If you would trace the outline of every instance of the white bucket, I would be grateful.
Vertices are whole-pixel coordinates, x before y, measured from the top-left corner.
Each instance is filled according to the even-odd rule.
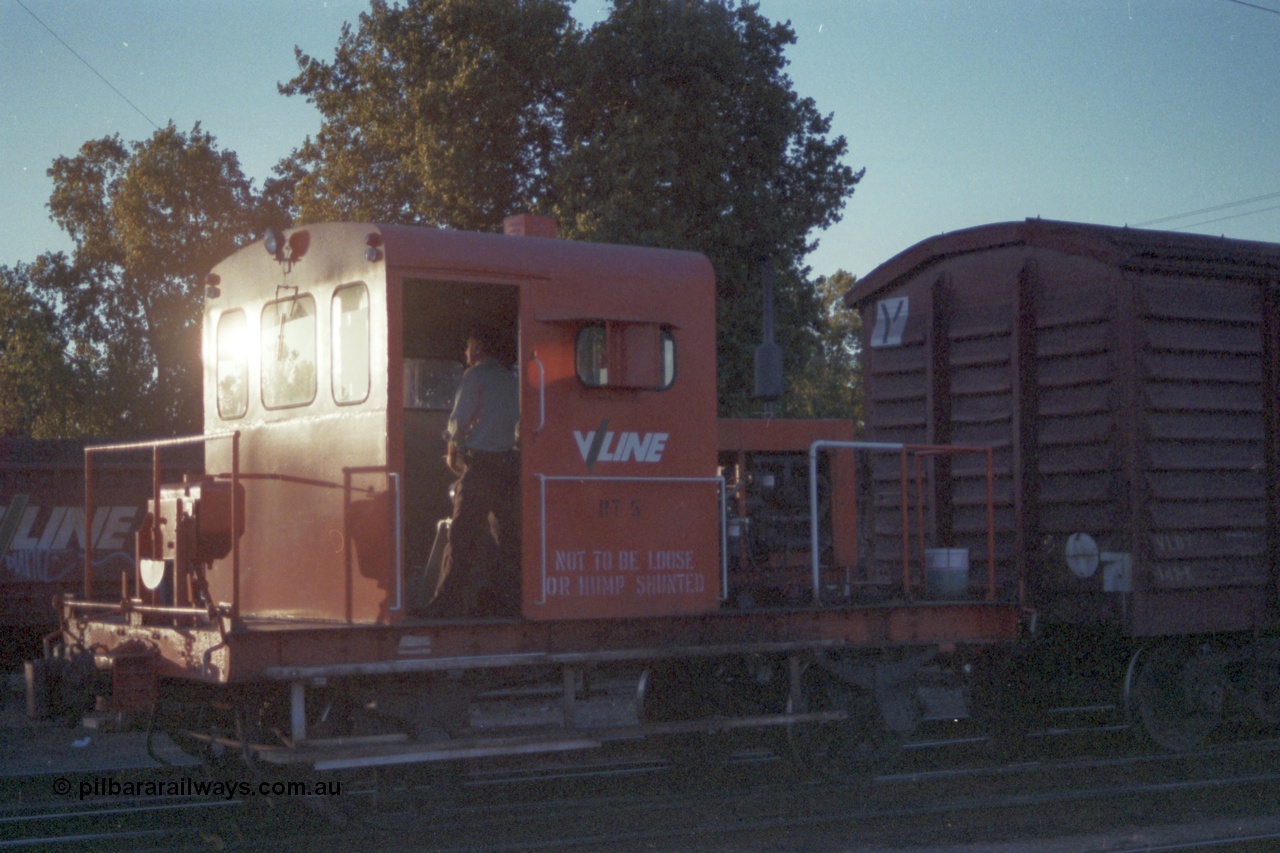
[[[967,597],[969,583],[969,549],[957,548],[925,549],[925,583],[926,597],[934,599],[954,599]]]

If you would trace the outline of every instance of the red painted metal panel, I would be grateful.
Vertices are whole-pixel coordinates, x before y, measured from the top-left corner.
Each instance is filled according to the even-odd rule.
[[[588,261],[548,272],[549,282],[524,292],[521,304],[524,395],[521,447],[524,487],[523,545],[524,551],[523,614],[530,619],[588,619],[713,611],[720,601],[720,494],[715,482],[716,438],[714,362],[714,282],[709,264],[700,255],[593,246]],[[575,370],[575,341],[584,323],[646,323],[667,329],[674,342],[675,380],[666,391],[631,387],[586,387]]]
[[[206,428],[241,430],[248,516],[239,604],[245,614],[354,622],[395,622],[405,617],[408,573],[430,547],[429,532],[444,513],[445,472],[424,412],[405,412],[402,364],[406,357],[458,358],[465,325],[482,319],[513,323],[511,354],[522,377],[521,458],[524,609],[528,618],[582,618],[712,610],[718,605],[720,568],[718,494],[708,483],[715,475],[714,338],[714,281],[706,259],[689,253],[392,226],[316,225],[289,233],[301,250],[280,260],[252,245],[216,267],[220,287],[206,309]],[[315,313],[315,357],[300,357],[299,375],[317,377],[313,400],[271,408],[260,389],[275,332],[262,328],[293,299],[307,298]],[[347,406],[326,385],[338,340],[331,337],[334,291],[357,282],[368,288],[371,387],[366,398]],[[593,321],[624,324],[629,332],[627,387],[587,388],[576,378],[573,347],[578,328]],[[245,415],[223,420],[217,404],[216,325],[225,310],[246,311],[249,400]],[[562,604],[544,596],[543,574],[554,571],[556,551],[641,555],[637,585],[621,587],[595,575]],[[648,571],[648,554],[693,551],[696,594],[643,595],[638,590],[672,586]],[[654,342],[661,327],[674,339],[676,380],[667,391],[637,387],[657,374],[634,363],[660,354]],[[627,508],[639,501],[649,526],[620,529],[625,517],[602,514],[601,502]],[[232,597],[225,564],[216,561],[209,576],[218,601]],[[209,470],[222,475],[230,469],[226,451],[210,446]],[[408,530],[401,548],[386,546],[399,520]],[[638,480],[662,479],[675,497],[668,499]],[[428,518],[404,517],[405,506],[431,513]],[[544,505],[547,486],[558,496]],[[405,446],[409,437],[428,446]]]

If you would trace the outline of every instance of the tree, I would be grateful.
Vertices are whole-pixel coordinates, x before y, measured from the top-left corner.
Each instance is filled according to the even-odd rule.
[[[813,247],[812,232],[833,224],[862,175],[841,162],[848,146],[843,138],[828,139],[831,119],[820,114],[812,100],[796,94],[785,72],[785,48],[796,40],[789,25],[768,22],[751,3],[738,6],[716,0],[615,0],[610,16],[586,34],[564,108],[565,159],[556,174],[557,204],[571,236],[699,250],[711,258],[718,280],[718,336],[720,405],[725,414],[748,414],[754,350],[761,339],[761,273],[765,262],[775,266],[776,334],[790,376],[811,360],[817,348],[818,304],[802,260]]]
[[[82,366],[75,363],[54,313],[28,293],[28,266],[20,265],[14,268],[0,266],[0,435],[40,438],[71,438],[93,433],[95,425],[88,421],[84,405],[86,384]]]
[[[297,51],[300,74],[279,90],[284,94],[305,96],[321,113],[324,123],[314,139],[309,138],[278,171],[291,188],[298,221],[346,219],[443,226],[473,230],[499,230],[505,214],[539,207],[555,148],[562,95],[561,62],[578,35],[566,0],[412,0],[402,7],[375,0],[355,32],[345,25],[333,63],[324,63]]]
[[[784,416],[814,418],[824,417],[852,419],[859,433],[863,425],[863,387],[861,365],[861,318],[858,312],[846,307],[843,300],[844,294],[855,284],[855,277],[840,269],[831,276],[818,278],[816,285],[822,307],[817,353],[812,361],[791,377],[791,386],[781,411]]]
[[[698,250],[710,257],[718,278],[720,405],[727,415],[750,411],[751,366],[761,327],[760,271],[767,262],[776,268],[777,337],[793,370],[810,361],[819,346],[819,303],[802,260],[814,246],[812,233],[833,223],[862,176],[841,162],[848,148],[810,99],[797,96],[786,74],[784,51],[796,38],[789,25],[770,23],[752,5],[720,0],[614,0],[609,17],[584,33],[569,17],[567,0],[412,0],[394,10],[377,1],[356,32],[345,30],[331,65],[298,54],[302,73],[281,91],[310,98],[323,114],[322,129],[279,168],[281,184],[295,187],[295,207],[302,219],[349,218],[497,230],[505,214],[524,209],[556,214],[564,237]]]
[[[55,185],[49,204],[52,216],[76,244],[70,258],[62,253],[45,254],[26,269],[31,289],[57,315],[85,365],[92,369],[96,429],[106,434],[134,436],[193,432],[202,429],[200,329],[203,277],[215,263],[245,241],[271,212],[260,207],[234,153],[218,151],[213,138],[196,126],[186,135],[169,124],[147,140],[127,145],[116,135],[86,142],[75,157],[57,157],[49,171]]]

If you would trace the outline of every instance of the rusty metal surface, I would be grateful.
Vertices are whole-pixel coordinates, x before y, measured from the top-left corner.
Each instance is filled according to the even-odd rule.
[[[883,441],[945,441],[992,446],[997,460],[997,539],[1004,578],[1024,564],[1034,606],[1051,622],[1114,622],[1137,635],[1277,627],[1278,395],[1276,291],[1280,284],[1280,245],[1036,220],[987,226],[927,240],[886,263],[859,282],[845,299],[864,313],[868,439]],[[972,538],[975,476],[959,466],[936,473],[929,487],[956,500],[953,538]],[[881,503],[893,504],[888,465],[876,471]],[[875,532],[884,551],[897,534],[891,522]]]

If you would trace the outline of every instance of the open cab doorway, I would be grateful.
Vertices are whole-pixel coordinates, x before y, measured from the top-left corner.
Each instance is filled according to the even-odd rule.
[[[518,371],[518,334],[519,290],[517,286],[445,280],[407,275],[402,280],[403,309],[401,315],[403,400],[404,508],[404,564],[409,618],[428,618],[445,602],[435,601],[448,537],[448,521],[454,509],[451,496],[459,475],[447,465],[445,432],[465,366],[468,331],[484,326],[496,334],[497,351],[492,354],[506,370]],[[519,566],[491,566],[490,576],[506,578],[518,586]],[[495,531],[495,536],[518,536],[518,531]],[[488,562],[497,560],[496,553],[482,555]]]

